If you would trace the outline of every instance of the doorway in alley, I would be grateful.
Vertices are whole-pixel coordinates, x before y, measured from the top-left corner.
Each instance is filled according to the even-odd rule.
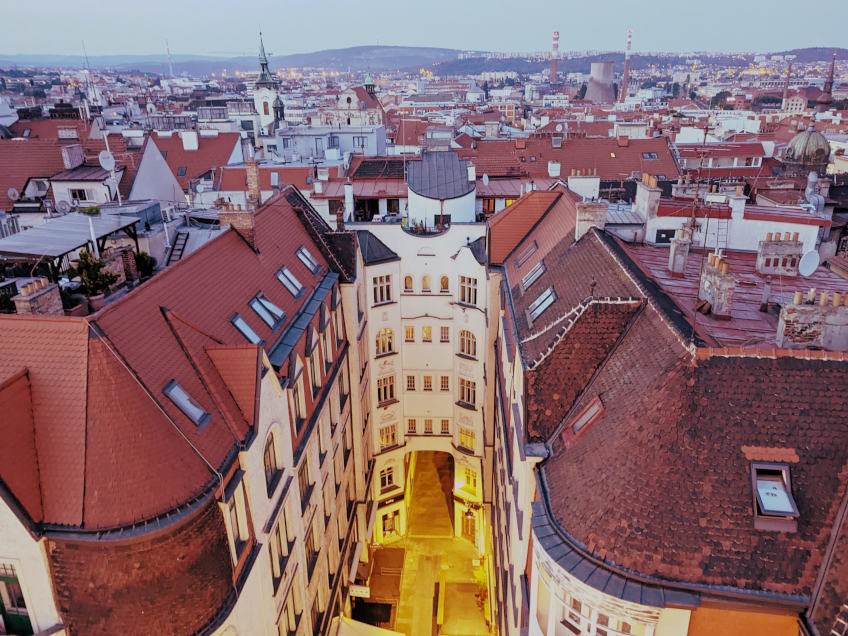
[[[454,475],[454,460],[449,453],[434,451],[416,451],[413,458],[413,470],[410,477],[410,492],[408,513],[408,534],[412,536],[427,537],[454,537],[454,504],[453,497]]]

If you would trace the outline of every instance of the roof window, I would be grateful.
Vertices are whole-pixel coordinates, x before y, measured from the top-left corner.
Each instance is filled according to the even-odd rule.
[[[250,306],[269,327],[275,328],[285,320],[285,312],[266,297],[261,292],[249,302]]]
[[[303,286],[287,267],[283,266],[276,274],[277,278],[289,291],[293,296],[298,297],[303,290]]]
[[[604,411],[604,406],[599,396],[596,396],[589,404],[568,421],[562,431],[561,436],[562,441],[566,448],[569,448],[580,435],[588,429],[591,424],[598,420]]]
[[[185,176],[187,171],[187,167],[183,166],[180,166],[177,171],[177,176],[180,177]]]
[[[234,314],[230,320],[231,324],[252,344],[259,344],[263,341],[260,337],[239,314]]]
[[[544,260],[542,260],[534,266],[521,280],[522,289],[527,290],[535,281],[539,279],[546,270]]]
[[[755,518],[755,527],[762,530],[795,531],[797,527],[798,509],[792,494],[789,466],[784,464],[754,462],[751,466],[751,473]]]
[[[313,274],[317,274],[321,269],[321,265],[309,251],[305,246],[301,246],[296,253],[298,257]]]
[[[163,391],[168,398],[198,427],[202,427],[211,417],[196,400],[194,400],[176,380],[171,380],[165,387]]]
[[[515,270],[519,269],[532,255],[538,248],[537,242],[535,240],[524,250],[523,250],[516,260],[515,263]]]
[[[555,301],[557,297],[553,287],[548,287],[529,307],[527,311],[529,319],[532,323],[534,321]]]
[[[648,160],[654,160],[658,159],[658,153],[654,152],[643,152],[642,154],[642,158]]]

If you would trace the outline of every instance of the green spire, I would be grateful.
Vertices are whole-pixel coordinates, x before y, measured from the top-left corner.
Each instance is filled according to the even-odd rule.
[[[260,71],[254,86],[261,87],[267,87],[272,88],[276,87],[277,82],[271,73],[268,67],[268,62],[261,31],[260,32],[260,51],[259,55]]]

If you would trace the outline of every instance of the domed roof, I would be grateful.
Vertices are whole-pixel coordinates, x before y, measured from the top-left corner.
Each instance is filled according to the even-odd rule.
[[[365,86],[370,85],[374,85],[374,81],[373,77],[369,74],[368,74],[365,79],[364,84]]]
[[[785,155],[785,159],[789,161],[801,163],[819,163],[828,160],[830,153],[830,146],[826,138],[811,126],[795,135],[788,144]]]

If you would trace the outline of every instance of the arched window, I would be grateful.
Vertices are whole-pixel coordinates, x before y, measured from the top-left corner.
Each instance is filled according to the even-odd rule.
[[[423,275],[422,280],[422,292],[426,292],[426,293],[430,292],[430,276],[428,275]]]
[[[405,292],[409,292],[413,291],[413,277],[409,275],[405,275],[407,276],[404,276],[404,290]]]
[[[470,331],[462,330],[459,335],[460,343],[460,352],[461,354],[476,358],[476,338]]]
[[[277,453],[274,433],[272,431],[268,437],[264,449],[264,466],[267,490],[269,498],[273,493],[281,474],[277,459]]]
[[[263,111],[266,116],[270,114],[269,107],[269,102],[265,101],[264,103],[263,101]]]
[[[393,352],[393,331],[389,328],[383,328],[377,333],[376,344],[376,355],[378,356]]]
[[[448,292],[449,290],[449,277],[447,276],[442,276],[440,280],[440,291],[443,292]]]

